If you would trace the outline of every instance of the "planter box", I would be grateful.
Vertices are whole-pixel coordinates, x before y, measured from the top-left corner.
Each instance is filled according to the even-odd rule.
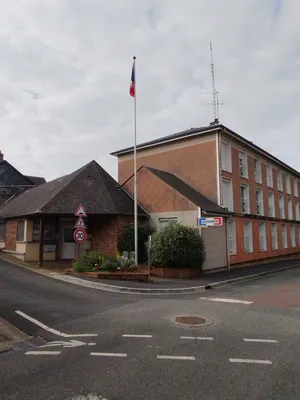
[[[171,278],[169,279],[178,278],[185,279],[197,277],[201,275],[202,271],[201,269],[191,268],[171,268],[155,267],[151,267],[151,272],[149,273],[153,276],[156,276],[162,278]]]

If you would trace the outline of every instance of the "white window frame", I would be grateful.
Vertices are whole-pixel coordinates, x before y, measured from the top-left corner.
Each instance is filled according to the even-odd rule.
[[[281,170],[277,170],[277,187],[278,191],[283,192],[283,175]]]
[[[229,142],[225,140],[221,140],[221,167],[223,171],[232,172],[232,159],[231,146],[230,142]]]
[[[291,194],[291,179],[289,174],[285,174],[286,190],[287,194]]]
[[[295,204],[295,212],[296,220],[299,221],[300,221],[300,210],[299,201],[296,201]]]
[[[284,197],[285,196],[281,195],[279,197],[279,218],[281,219],[285,219],[285,214],[284,201]],[[282,203],[281,205],[281,201],[282,199]]]
[[[269,217],[275,218],[275,206],[274,193],[272,192],[268,192],[268,203]],[[270,199],[272,199],[271,201],[270,203]]]
[[[249,195],[249,186],[244,184],[241,184],[240,187],[240,196],[241,208],[241,212],[244,214],[249,214],[250,212]],[[242,188],[246,188],[247,197],[246,199],[242,199]]]
[[[293,206],[292,201],[289,197],[288,202],[288,218],[289,220],[293,220]]]
[[[288,248],[287,232],[286,224],[282,224],[282,248]]]
[[[259,159],[260,158],[254,158],[254,174],[255,182],[261,184],[262,182],[262,174],[261,163]],[[255,165],[256,164],[258,165]]]
[[[239,152],[239,166],[240,176],[246,179],[248,179],[248,156],[246,152],[246,151],[240,149]]]
[[[267,186],[271,188],[273,188],[274,184],[273,179],[273,169],[272,165],[268,164],[267,163],[266,168],[267,182]]]
[[[271,225],[271,229],[272,245],[272,250],[277,250],[278,248],[278,228],[276,223],[272,223]]]
[[[297,197],[299,196],[298,185],[298,181],[295,177],[294,180],[294,196]]]
[[[256,188],[255,197],[256,195],[256,214],[261,216],[264,215],[263,198],[263,191],[260,189]],[[258,201],[257,197],[257,194],[259,193],[260,198]]]
[[[259,245],[260,251],[266,251],[267,249],[266,229],[266,223],[264,222],[260,222],[258,227],[259,229]]]
[[[236,238],[236,227],[235,220],[233,219],[228,219],[228,224],[227,228],[228,236],[228,250],[230,255],[236,254],[237,253]]]
[[[157,230],[164,228],[168,223],[173,222],[178,222],[178,217],[176,216],[172,216],[168,217],[158,217],[157,220]],[[162,226],[159,224],[164,223],[165,221],[165,224],[166,225]]]
[[[250,221],[244,221],[244,248],[245,253],[252,253],[253,251],[253,239],[252,226],[252,222]],[[247,228],[248,232],[246,232],[246,231]],[[245,228],[245,227],[247,227],[246,230]]]
[[[233,189],[232,180],[227,179],[223,178],[222,179],[222,206],[228,208],[228,211],[233,211]],[[230,197],[231,198],[227,199],[229,204],[224,204],[227,202],[224,202],[224,182],[225,184],[230,186]]]
[[[295,225],[290,225],[290,229],[291,243],[291,247],[294,248],[296,247],[296,238],[295,229]]]

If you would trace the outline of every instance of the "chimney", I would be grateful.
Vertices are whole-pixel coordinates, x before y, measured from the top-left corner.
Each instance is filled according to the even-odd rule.
[[[216,125],[220,124],[219,123],[219,122],[218,118],[215,118],[213,122],[210,123],[211,126]]]
[[[1,151],[0,149],[0,162],[4,161],[4,156],[2,152]]]

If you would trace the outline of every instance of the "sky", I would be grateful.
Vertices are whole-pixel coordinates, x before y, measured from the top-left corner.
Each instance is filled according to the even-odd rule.
[[[0,147],[6,159],[24,174],[45,176],[48,181],[71,172],[94,159],[116,178],[117,174],[117,159],[110,152],[132,145],[134,141],[133,114],[133,100],[129,95],[132,57],[136,55],[137,115],[137,139],[139,143],[194,127],[207,125],[213,120],[212,89],[210,66],[210,40],[213,44],[216,86],[220,102],[220,122],[273,154],[294,168],[300,170],[299,144],[300,118],[300,25],[298,19],[300,12],[300,0],[184,0],[13,0],[0,0]]]

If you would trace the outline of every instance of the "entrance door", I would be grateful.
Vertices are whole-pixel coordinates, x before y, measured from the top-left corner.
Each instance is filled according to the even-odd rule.
[[[74,259],[76,254],[76,243],[73,238],[74,228],[73,226],[63,226],[62,229],[62,233],[61,254],[61,258],[64,259]]]

